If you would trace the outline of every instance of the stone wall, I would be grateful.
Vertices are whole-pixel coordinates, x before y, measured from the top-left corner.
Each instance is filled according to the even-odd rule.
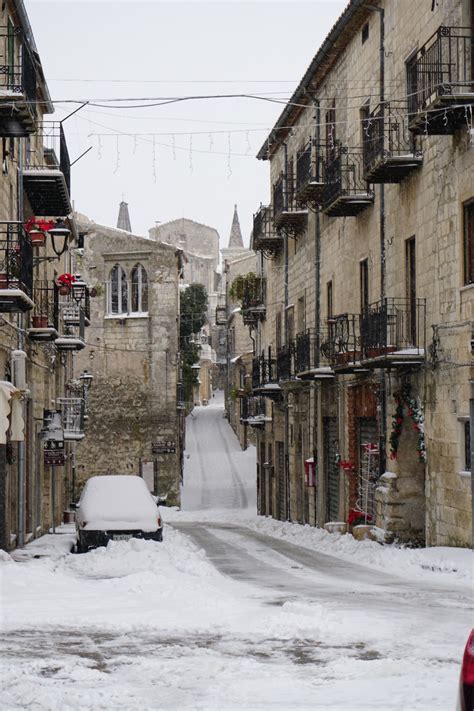
[[[94,375],[89,400],[89,430],[95,434],[78,447],[76,459],[80,485],[91,475],[105,473],[137,474],[149,463],[157,458],[159,475],[159,493],[168,495],[169,503],[178,503],[181,459],[181,436],[176,402],[179,304],[178,293],[178,266],[176,248],[85,221],[81,226],[86,232],[84,240],[85,247],[80,266],[84,277],[93,286],[99,287],[100,295],[93,299],[91,316],[94,327],[86,349],[80,354],[80,364]],[[147,273],[148,285],[148,313],[111,314],[107,294],[107,283],[114,264],[120,264],[129,279],[131,271],[136,264],[141,264]],[[154,454],[152,444],[173,441],[176,453]]]

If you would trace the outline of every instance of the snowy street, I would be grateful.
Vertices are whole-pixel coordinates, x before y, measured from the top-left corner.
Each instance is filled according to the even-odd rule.
[[[339,711],[385,710],[410,711],[454,711],[462,651],[472,624],[472,552],[449,549],[402,550],[306,527],[255,516],[255,449],[242,452],[223,414],[222,401],[216,396],[208,407],[197,407],[188,419],[182,512],[163,508],[164,542],[120,541],[82,555],[67,553],[73,538],[70,531],[38,542],[27,551],[0,560],[2,583],[1,687],[2,709],[62,710],[77,709],[261,711],[268,709]]]

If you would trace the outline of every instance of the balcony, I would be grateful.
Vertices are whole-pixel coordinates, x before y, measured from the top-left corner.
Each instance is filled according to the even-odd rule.
[[[269,347],[267,353],[262,352],[262,354],[254,358],[252,364],[252,388],[254,392],[270,398],[279,398],[281,395],[281,389],[278,383],[276,359],[272,357],[271,347]]]
[[[400,368],[420,365],[425,361],[426,303],[424,299],[407,299],[387,298],[372,305],[362,313],[360,320],[361,348],[361,363],[367,367],[374,368]]]
[[[410,173],[420,167],[422,163],[422,152],[416,148],[416,139],[408,129],[408,116],[406,110],[393,107],[389,102],[378,106],[363,123],[363,144],[364,178],[368,181],[374,183],[398,183],[405,179]]]
[[[440,26],[436,32],[418,51],[407,67],[408,81],[408,100],[409,128],[413,133],[423,135],[452,135],[460,126],[469,124],[468,117],[468,107],[474,105],[473,47],[472,28]]]
[[[361,153],[356,153],[338,145],[335,150],[335,156],[326,166],[326,185],[324,197],[323,211],[329,216],[355,216],[374,203],[374,194],[370,190],[363,173],[363,157]]]
[[[361,357],[360,314],[349,314],[345,313],[331,317],[328,322],[329,330],[328,330],[331,347],[331,356],[332,366],[336,374],[346,374],[367,372],[367,368],[361,365]]]
[[[256,326],[258,322],[264,320],[266,315],[266,278],[259,276],[253,276],[253,278],[248,282],[243,295],[242,302],[242,310],[241,312],[243,323],[250,326]],[[244,274],[244,280],[246,278]]]
[[[308,214],[308,210],[299,206],[296,201],[296,197],[294,191],[294,180],[280,177],[273,187],[273,223],[277,233],[283,233],[289,236],[296,237],[307,229]]]
[[[334,372],[332,368],[331,354],[332,350],[328,332],[322,329],[318,332],[314,329],[310,328],[296,335],[296,346],[295,369],[297,377],[301,380],[326,380],[334,378]]]
[[[73,211],[70,196],[70,161],[64,133],[62,126],[59,122],[44,122],[39,133],[43,141],[43,153],[44,159],[43,164],[27,166],[23,173],[23,186],[32,210],[35,216],[44,217],[66,217]]]
[[[20,28],[8,26],[0,28],[0,137],[25,137],[35,132],[37,119],[36,110],[36,102],[37,96],[35,63],[28,45]]]
[[[296,377],[295,372],[295,351],[294,342],[292,341],[287,345],[277,348],[277,373],[278,381],[280,384],[294,381]]]
[[[315,208],[321,205],[324,197],[324,162],[320,151],[320,147],[311,139],[304,149],[297,154],[296,163],[296,182],[295,197],[299,204],[308,205]]]
[[[221,325],[227,325],[227,307],[225,306],[217,306],[215,312],[215,321],[216,325],[220,326]]]
[[[0,313],[26,312],[32,309],[34,305],[32,298],[33,272],[33,259],[31,242],[24,229],[23,224],[16,222],[0,222]]]
[[[83,398],[75,397],[57,398],[57,403],[60,407],[61,415],[61,421],[64,432],[64,441],[80,441],[85,437],[84,426],[85,402]]]
[[[266,422],[271,422],[273,418],[266,416],[266,401],[264,396],[248,396],[240,399],[240,422],[243,424],[247,424],[252,427],[260,429],[264,428]]]
[[[57,291],[54,282],[45,280],[35,280],[33,293],[34,307],[31,313],[30,327],[28,329],[28,336],[31,340],[45,342],[55,340],[58,336],[58,324],[59,316]]]
[[[253,228],[251,240],[251,249],[262,252],[265,257],[272,258],[282,251],[283,243],[283,237],[275,231],[273,224],[271,207],[262,205],[253,218]]]

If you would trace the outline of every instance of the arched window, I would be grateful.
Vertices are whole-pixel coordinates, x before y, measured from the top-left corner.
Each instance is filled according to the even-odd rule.
[[[147,275],[145,269],[141,264],[137,264],[133,269],[131,275],[131,311],[137,313],[143,313],[148,312],[148,292]]]
[[[109,312],[113,314],[122,314],[128,312],[128,285],[125,272],[120,265],[116,264],[111,270],[110,279],[110,289]]]

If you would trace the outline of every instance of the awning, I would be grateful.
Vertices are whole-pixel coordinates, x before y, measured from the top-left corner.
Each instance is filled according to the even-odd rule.
[[[21,403],[23,396],[21,392],[10,381],[0,381],[0,444],[6,445],[7,441],[7,434],[10,430],[10,441],[24,441],[24,423]]]

